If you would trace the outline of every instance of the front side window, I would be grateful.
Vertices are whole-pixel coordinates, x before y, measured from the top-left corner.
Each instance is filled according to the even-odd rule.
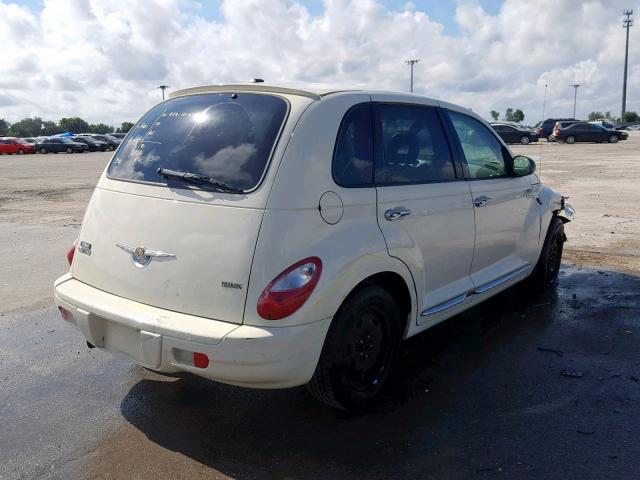
[[[234,189],[244,191],[254,189],[262,178],[279,132],[288,110],[288,104],[281,97],[251,93],[214,93],[175,98],[160,104],[145,114],[128,135],[108,167],[107,174],[110,178],[166,184],[173,181],[165,179],[156,172],[159,168],[205,176],[225,183]],[[177,188],[187,188],[181,183],[171,184]]]
[[[339,185],[345,187],[372,186],[373,166],[373,153],[371,107],[371,103],[363,103],[351,108],[346,114],[341,124],[337,139],[332,166],[332,174],[335,182]]]
[[[387,185],[410,184],[455,180],[455,173],[451,153],[441,124],[435,109],[430,107],[387,104],[378,105],[381,140],[377,146],[381,151],[378,156],[380,164],[376,166],[376,184]]]
[[[498,139],[479,121],[469,116],[455,112],[449,111],[448,113],[462,148],[468,168],[469,178],[474,179],[488,179],[508,176],[508,172],[506,159],[507,155]]]

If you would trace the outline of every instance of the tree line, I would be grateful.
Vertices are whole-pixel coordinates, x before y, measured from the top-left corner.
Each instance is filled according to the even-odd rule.
[[[520,109],[507,108],[504,115],[503,120],[507,122],[519,123],[524,120],[525,116],[522,110]],[[498,121],[500,116],[500,112],[491,109],[490,115],[494,121]]]
[[[126,133],[132,128],[134,124],[130,122],[123,122],[119,128],[102,123],[91,124],[79,117],[63,117],[57,123],[49,120],[44,120],[39,117],[25,118],[14,123],[10,123],[3,119],[0,119],[0,136],[28,137],[49,136],[61,133],[69,132],[77,134],[80,133],[89,133],[104,134],[114,132],[119,132]]]
[[[640,121],[640,117],[637,113],[632,111],[628,111],[621,117],[613,117],[610,111],[604,112],[594,111],[589,113],[588,117],[588,121],[600,120],[604,119],[609,120],[613,123],[631,123]]]

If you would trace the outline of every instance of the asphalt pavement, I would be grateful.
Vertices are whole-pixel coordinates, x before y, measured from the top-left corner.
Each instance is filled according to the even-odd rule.
[[[564,265],[558,291],[536,296],[521,284],[491,300],[406,342],[392,386],[376,408],[357,416],[347,416],[314,402],[303,388],[263,392],[227,386],[191,376],[169,377],[155,374],[97,349],[89,350],[78,333],[63,322],[51,306],[37,311],[5,313],[0,325],[0,479],[114,478],[361,479],[394,478],[455,479],[502,477],[512,479],[633,479],[640,470],[640,353],[640,276]]]

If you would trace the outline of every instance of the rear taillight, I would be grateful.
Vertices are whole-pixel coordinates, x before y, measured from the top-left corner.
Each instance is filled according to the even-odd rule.
[[[322,263],[319,257],[308,257],[292,265],[277,276],[265,289],[258,300],[257,307],[258,314],[263,318],[269,320],[279,320],[292,314],[300,308],[310,296],[318,282],[322,271]]]
[[[74,242],[70,250],[66,254],[69,265],[71,266],[74,256],[76,248],[76,245],[77,241],[74,241]]]

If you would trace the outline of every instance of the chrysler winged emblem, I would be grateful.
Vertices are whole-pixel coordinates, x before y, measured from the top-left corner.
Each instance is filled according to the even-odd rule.
[[[159,251],[150,250],[143,246],[134,247],[122,244],[116,243],[116,246],[130,254],[132,261],[137,268],[144,268],[149,264],[153,258],[175,258],[176,254],[167,253]]]

